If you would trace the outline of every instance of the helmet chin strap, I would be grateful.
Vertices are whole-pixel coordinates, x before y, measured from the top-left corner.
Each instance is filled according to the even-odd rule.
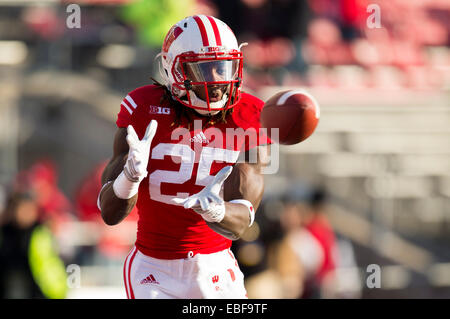
[[[221,109],[224,107],[228,100],[228,94],[224,94],[221,100],[216,102],[210,102],[211,111],[207,110],[208,106],[207,102],[203,100],[198,97],[197,96],[193,90],[189,90],[189,92],[191,100],[191,104],[197,107],[204,107],[205,109],[203,110],[199,109],[195,109],[199,114],[204,115],[215,115],[217,114],[221,111],[219,110],[214,111],[213,109]]]

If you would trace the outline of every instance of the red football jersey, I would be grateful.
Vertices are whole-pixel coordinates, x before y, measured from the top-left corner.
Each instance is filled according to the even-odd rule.
[[[190,122],[185,117],[179,126],[174,125],[176,117],[175,109],[168,103],[161,102],[164,90],[161,86],[147,85],[130,92],[122,102],[116,125],[120,127],[133,126],[138,136],[142,138],[149,123],[154,118],[159,124],[152,142],[147,176],[140,184],[136,206],[138,211],[138,225],[136,246],[143,254],[160,259],[171,259],[186,258],[189,253],[212,253],[231,247],[231,241],[213,231],[205,222],[201,216],[192,210],[176,204],[171,200],[176,197],[184,198],[199,192],[212,181],[213,176],[223,167],[235,164],[241,151],[247,150],[256,146],[271,143],[266,135],[260,132],[259,116],[264,102],[254,96],[244,93],[225,123],[206,126],[207,119],[199,115],[193,115]]]

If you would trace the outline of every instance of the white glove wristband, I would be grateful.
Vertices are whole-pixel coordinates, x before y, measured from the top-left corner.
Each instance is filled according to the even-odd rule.
[[[122,171],[118,177],[114,180],[113,187],[114,193],[118,198],[123,199],[129,199],[136,195],[138,192],[140,182],[133,182],[129,180],[126,176],[123,171]]]
[[[241,199],[235,199],[237,200],[228,201],[231,203],[242,204],[246,206],[248,208],[249,212],[250,221],[248,227],[249,227],[253,224],[255,217],[255,211],[251,202],[247,200]]]

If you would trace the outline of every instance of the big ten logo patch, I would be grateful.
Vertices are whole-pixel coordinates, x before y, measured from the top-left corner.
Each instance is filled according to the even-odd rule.
[[[221,47],[208,47],[207,50],[207,52],[216,52],[220,51]]]
[[[149,108],[149,113],[152,114],[166,114],[166,115],[170,114],[170,108],[163,107],[152,105],[150,105]]]

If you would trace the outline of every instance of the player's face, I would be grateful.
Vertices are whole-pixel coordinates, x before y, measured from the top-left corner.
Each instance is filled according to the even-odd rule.
[[[223,96],[227,90],[229,86],[230,85],[224,85],[214,84],[212,85],[208,85],[207,88],[209,102],[217,102],[222,100]],[[203,86],[194,86],[193,90],[199,98],[205,101],[206,101],[207,98],[205,90]]]
[[[193,82],[213,82],[228,81],[234,79],[237,70],[236,63],[232,61],[225,61],[214,61],[191,63],[186,63],[186,76]],[[199,98],[205,101],[209,98],[209,102],[216,102],[221,100],[229,88],[229,84],[212,83],[207,85],[207,91],[204,85],[193,85],[193,90]]]

